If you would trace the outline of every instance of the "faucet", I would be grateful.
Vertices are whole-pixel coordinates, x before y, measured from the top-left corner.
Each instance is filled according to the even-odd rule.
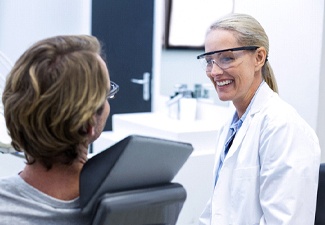
[[[185,97],[185,95],[188,95],[187,85],[185,84],[179,84],[175,85],[175,90],[176,88],[174,95],[173,94],[167,102],[166,105],[169,106],[174,105],[172,104],[178,103],[181,98]]]
[[[185,84],[181,84],[183,85],[175,85],[176,89],[175,93],[170,98],[166,103],[169,109],[169,116],[172,118],[176,119],[180,119],[180,108],[181,108],[180,104],[180,100],[184,98],[189,99],[193,98],[194,97],[194,93],[190,90],[187,89],[187,85]]]

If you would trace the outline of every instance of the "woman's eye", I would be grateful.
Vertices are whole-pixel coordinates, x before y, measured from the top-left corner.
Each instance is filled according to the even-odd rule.
[[[235,59],[234,55],[232,54],[221,54],[219,58],[219,61],[222,63],[230,63],[234,61]]]
[[[213,59],[206,59],[207,66],[208,64],[209,66],[213,64]]]

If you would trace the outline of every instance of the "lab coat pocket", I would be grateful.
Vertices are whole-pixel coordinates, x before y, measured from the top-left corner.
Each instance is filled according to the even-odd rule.
[[[250,167],[246,167],[238,168],[234,171],[231,184],[231,216],[232,224],[253,224],[258,223],[261,214],[261,210],[259,202],[259,173],[260,169],[259,166],[252,166]]]

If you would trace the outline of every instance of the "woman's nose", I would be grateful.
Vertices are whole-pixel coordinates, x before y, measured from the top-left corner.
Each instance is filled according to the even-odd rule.
[[[211,73],[209,73],[213,76],[214,75],[218,75],[223,73],[223,69],[215,62],[213,61],[212,67],[211,69]]]

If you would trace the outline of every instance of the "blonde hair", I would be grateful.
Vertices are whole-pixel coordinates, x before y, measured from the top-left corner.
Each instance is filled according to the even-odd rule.
[[[264,47],[266,50],[267,57],[269,53],[269,42],[268,37],[265,32],[263,28],[257,20],[250,15],[244,14],[233,13],[226,16],[220,19],[210,26],[210,28],[208,32],[212,30],[221,29],[231,31],[234,33],[237,39],[238,43],[244,46],[253,46]],[[278,92],[278,88],[276,80],[273,71],[269,62],[266,57],[265,63],[262,69],[262,74],[263,78],[273,91]]]
[[[49,169],[55,163],[71,164],[79,154],[77,146],[86,141],[86,129],[88,125],[94,125],[93,115],[102,108],[106,97],[108,78],[99,60],[98,56],[101,52],[100,44],[95,37],[83,35],[75,36],[58,36],[39,41],[30,47],[18,60],[8,76],[2,98],[7,128],[12,139],[12,145],[16,150],[25,152],[27,163],[31,164],[38,160]]]

